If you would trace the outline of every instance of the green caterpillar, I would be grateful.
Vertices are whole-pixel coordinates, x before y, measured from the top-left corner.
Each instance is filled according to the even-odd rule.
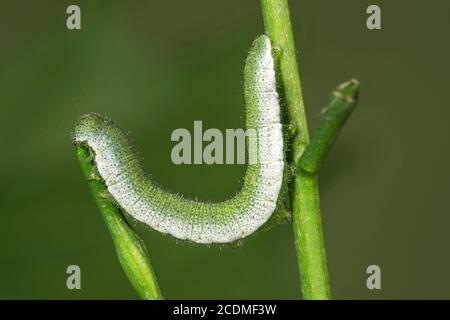
[[[133,153],[131,145],[123,131],[112,120],[93,113],[83,115],[75,127],[73,137],[75,145],[87,147],[93,152],[95,164],[109,192],[121,208],[137,220],[163,233],[167,233],[179,239],[184,239],[199,243],[227,243],[243,238],[253,233],[269,219],[276,208],[283,181],[284,161],[283,138],[280,116],[280,108],[276,86],[275,74],[271,43],[267,36],[263,35],[255,40],[247,58],[244,73],[244,83],[246,106],[246,127],[257,131],[257,162],[247,166],[242,188],[235,196],[228,200],[218,203],[207,203],[191,200],[161,189],[145,174],[138,160]]]

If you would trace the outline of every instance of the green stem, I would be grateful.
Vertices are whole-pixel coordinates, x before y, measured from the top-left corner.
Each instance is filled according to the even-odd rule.
[[[322,112],[323,116],[320,125],[314,134],[310,143],[304,152],[299,162],[299,169],[306,171],[312,174],[318,173],[323,161],[350,115],[356,106],[359,92],[359,82],[353,79],[338,86],[333,93],[329,104]]]
[[[140,298],[150,300],[156,300],[163,299],[153,270],[144,245],[135,233],[112,199],[99,175],[95,166],[92,161],[93,157],[92,153],[85,147],[77,146],[76,152],[82,171],[85,176],[98,208],[109,230],[114,242],[119,261],[125,273],[140,297]]]
[[[292,180],[291,193],[294,231],[296,247],[301,278],[301,287],[304,299],[331,299],[331,293],[320,211],[317,175],[312,175],[300,170]],[[279,74],[286,104],[291,132],[290,142],[291,150],[290,160],[291,164],[297,167],[301,156],[309,142],[309,137],[300,79],[296,57],[296,52],[291,24],[288,4],[287,0],[261,0],[265,28],[275,47],[280,50]]]

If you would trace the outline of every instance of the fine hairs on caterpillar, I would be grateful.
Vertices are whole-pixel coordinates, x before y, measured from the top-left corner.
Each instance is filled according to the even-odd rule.
[[[269,219],[275,210],[283,182],[284,160],[282,127],[280,119],[280,108],[276,87],[274,65],[271,43],[267,36],[263,35],[255,39],[246,61],[244,75],[244,86],[246,105],[246,127],[257,131],[257,162],[247,166],[241,190],[229,200],[217,203],[209,203],[192,200],[163,190],[145,174],[126,135],[112,120],[93,113],[83,115],[75,127],[73,138],[76,145],[89,148],[93,152],[95,165],[110,194],[121,208],[137,220],[163,233],[167,233],[179,239],[190,240],[197,243],[227,243],[243,238],[253,233]]]

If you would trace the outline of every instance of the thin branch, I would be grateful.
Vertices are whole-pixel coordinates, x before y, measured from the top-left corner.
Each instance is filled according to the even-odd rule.
[[[304,170],[312,174],[318,173],[322,163],[333,144],[350,115],[356,106],[358,98],[359,88],[359,82],[353,79],[338,86],[333,93],[329,104],[322,112],[323,116],[320,125],[314,134],[310,143],[307,147],[302,156],[299,163],[299,169]]]
[[[156,278],[143,242],[138,237],[110,196],[92,161],[93,157],[92,153],[87,148],[77,145],[76,150],[77,156],[83,173],[87,181],[98,208],[102,216],[113,239],[118,258],[123,269],[141,299],[151,300],[156,300],[163,299]]]
[[[317,176],[300,171],[293,179],[291,187],[291,195],[295,241],[297,252],[301,282],[301,287],[304,299],[331,299],[331,294],[320,211]],[[309,142],[308,128],[306,118],[300,79],[296,57],[296,52],[291,24],[288,4],[288,0],[261,0],[265,28],[274,46],[280,50],[279,73],[288,113],[291,135],[290,140],[291,151],[290,160],[292,166],[297,167],[301,156]]]

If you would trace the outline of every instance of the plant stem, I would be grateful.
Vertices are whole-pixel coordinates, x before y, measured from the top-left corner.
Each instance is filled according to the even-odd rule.
[[[312,174],[318,173],[322,163],[348,118],[356,106],[359,92],[359,82],[353,79],[338,86],[333,93],[329,104],[322,112],[323,116],[320,124],[313,136],[311,141],[305,150],[299,162],[299,169],[306,171]]]
[[[121,265],[129,280],[132,284],[140,298],[148,300],[156,300],[163,299],[153,270],[143,242],[137,236],[130,225],[112,199],[99,175],[95,166],[92,161],[93,157],[91,152],[86,148],[81,146],[77,146],[76,151],[79,162],[83,173],[87,181],[98,208],[101,213],[114,242],[116,251]]]
[[[304,299],[331,299],[331,293],[321,219],[317,175],[308,173],[300,170],[293,178],[291,189],[291,195],[295,241],[298,259],[302,293]],[[287,0],[261,0],[265,28],[275,48],[280,50],[279,70],[282,88],[288,113],[290,129],[292,136],[289,141],[291,149],[290,162],[296,168],[303,153],[309,142],[309,137],[300,79],[296,57],[296,52],[291,24],[288,4]]]

